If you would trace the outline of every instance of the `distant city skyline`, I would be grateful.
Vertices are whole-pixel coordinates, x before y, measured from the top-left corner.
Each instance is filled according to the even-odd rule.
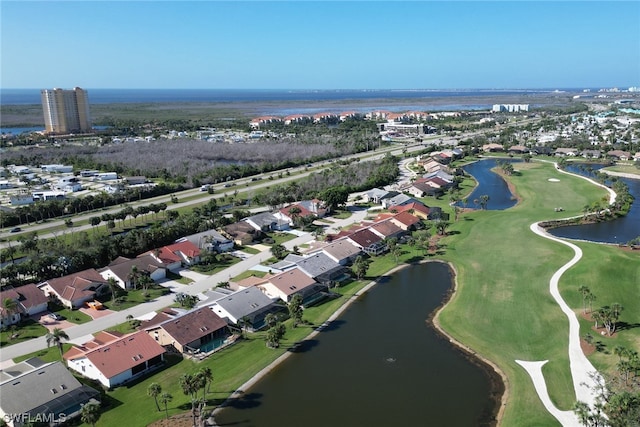
[[[353,1],[349,2],[277,1],[188,1],[96,1],[74,2],[4,1],[0,2],[0,86],[4,88],[64,88],[207,89],[449,89],[600,88],[640,86],[640,2],[462,1]]]

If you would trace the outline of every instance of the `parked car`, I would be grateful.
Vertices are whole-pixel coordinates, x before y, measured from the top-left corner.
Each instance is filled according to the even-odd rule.
[[[62,316],[56,313],[51,313],[47,316],[53,320],[57,320],[57,321],[66,319]]]
[[[20,227],[16,227],[12,229],[9,231],[12,233],[14,233],[22,231]]]

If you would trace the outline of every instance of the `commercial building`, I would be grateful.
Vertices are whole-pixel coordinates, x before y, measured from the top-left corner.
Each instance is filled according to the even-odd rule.
[[[41,97],[45,121],[45,133],[66,134],[76,132],[84,133],[92,131],[87,92],[77,87],[71,90],[66,90],[55,88],[52,90],[45,89],[41,91]]]
[[[529,104],[494,104],[492,108],[492,112],[529,112]]]

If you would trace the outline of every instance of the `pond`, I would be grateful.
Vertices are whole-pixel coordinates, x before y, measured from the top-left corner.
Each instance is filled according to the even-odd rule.
[[[440,263],[429,263],[408,267],[384,279],[361,297],[323,332],[305,343],[289,358],[247,392],[243,397],[215,415],[218,425],[281,427],[286,426],[379,426],[444,425],[454,426],[489,425],[496,407],[492,395],[502,396],[502,385],[486,368],[478,366],[434,330],[427,321],[430,314],[446,299],[452,284],[452,277],[448,265]]]
[[[614,220],[596,223],[570,226],[555,228],[548,231],[553,235],[557,237],[591,241],[605,243],[624,244],[635,238],[640,236],[640,179],[619,178],[626,184],[629,189],[630,194],[634,197],[634,201],[627,215]],[[568,164],[567,171],[585,176],[594,177],[594,172],[606,166],[599,164],[590,164],[586,165],[576,164]]]
[[[510,208],[516,205],[517,201],[514,195],[510,191],[506,182],[501,176],[491,170],[498,167],[498,162],[505,161],[513,163],[521,161],[518,159],[495,159],[491,158],[478,161],[467,165],[463,167],[464,171],[475,178],[478,184],[472,193],[467,198],[467,204],[460,202],[459,206],[464,207],[479,208],[479,201],[484,194],[490,197],[486,206],[486,210],[502,210]]]

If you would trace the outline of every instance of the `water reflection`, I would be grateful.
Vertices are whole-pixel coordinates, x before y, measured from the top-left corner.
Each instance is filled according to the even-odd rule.
[[[626,216],[618,218],[614,220],[590,224],[576,225],[556,228],[549,231],[551,234],[558,237],[606,243],[624,244],[640,235],[640,179],[619,178],[626,184],[629,189],[630,194],[634,197],[634,201],[629,212]],[[602,169],[606,165],[598,164],[571,164],[567,166],[566,170],[570,172],[589,177],[593,177],[595,171]]]
[[[495,408],[491,393],[501,394],[501,390],[492,390],[490,379],[485,370],[477,366],[433,330],[426,321],[430,313],[441,304],[451,286],[452,278],[447,264],[430,263],[409,267],[391,276],[387,282],[377,285],[365,294],[342,315],[338,327],[326,329],[316,337],[317,341],[309,352],[297,352],[253,387],[247,394],[260,397],[246,402],[236,402],[216,415],[217,425],[268,426],[280,427],[293,426],[317,427],[336,426],[419,426],[423,425],[454,426],[487,425]]]
[[[460,202],[457,206],[480,209],[480,198],[484,195],[490,196],[485,208],[488,210],[502,210],[507,209],[516,205],[517,200],[509,189],[507,184],[501,176],[491,170],[499,165],[499,162],[504,161],[514,163],[522,161],[518,159],[495,159],[491,158],[478,161],[462,167],[467,173],[474,177],[478,184],[472,193],[467,198],[467,204]]]

